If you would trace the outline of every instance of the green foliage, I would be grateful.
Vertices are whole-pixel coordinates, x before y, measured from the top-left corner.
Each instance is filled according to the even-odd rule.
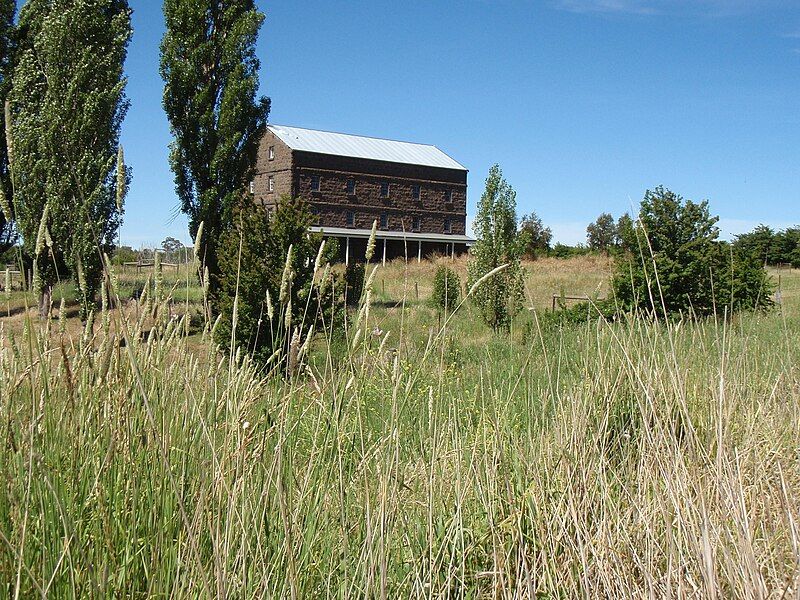
[[[118,246],[115,250],[112,256],[112,263],[116,265],[121,265],[127,262],[137,262],[139,258],[139,254],[131,246]]]
[[[552,241],[552,231],[549,227],[545,227],[540,217],[534,212],[522,217],[520,224],[519,233],[525,256],[533,260],[541,256],[547,255],[550,250],[550,245]]]
[[[13,0],[0,0],[0,253],[12,247],[16,241],[15,230],[13,226],[13,189],[9,167],[8,150],[6,144],[5,104],[11,87],[11,78],[15,45],[15,29],[13,21],[17,3]]]
[[[468,287],[472,288],[481,278],[501,266],[507,265],[505,269],[482,282],[471,297],[483,320],[496,331],[509,329],[513,317],[521,310],[524,297],[524,280],[520,260],[524,250],[520,239],[517,234],[516,193],[504,179],[499,165],[493,165],[486,180],[485,190],[478,204],[477,214],[473,227],[477,240],[470,252],[471,257],[468,264]]]
[[[780,264],[789,264],[796,268],[800,268],[800,227],[787,228],[786,230],[776,232],[766,225],[759,225],[751,232],[737,236],[734,245],[739,251],[752,256],[763,264],[775,265]]]
[[[314,280],[321,266],[317,261],[321,240],[319,236],[307,235],[312,216],[305,201],[285,197],[280,200],[271,216],[260,206],[247,202],[236,213],[233,227],[225,231],[220,242],[220,266],[219,293],[215,300],[215,310],[221,317],[216,333],[216,341],[223,349],[241,348],[252,355],[259,363],[267,363],[277,350],[279,359],[284,359],[293,351],[298,359],[299,344],[304,344],[320,327],[328,330],[340,324],[340,302],[336,293],[340,286],[331,273]]]
[[[642,248],[641,252],[628,252],[619,258],[613,284],[615,294],[623,306],[639,309],[655,315],[705,315],[767,306],[771,303],[769,281],[758,260],[726,243],[718,241],[717,217],[710,216],[707,200],[698,204],[684,199],[663,187],[658,187],[653,191],[647,191],[641,203],[639,218],[640,225],[631,234],[638,236],[637,240],[626,240],[625,245],[630,248]]]
[[[616,231],[615,246],[620,250],[624,252],[634,252],[638,247],[636,243],[635,224],[633,220],[629,214],[626,213],[619,217],[616,226]],[[628,244],[634,244],[632,247]]]
[[[353,261],[346,266],[344,274],[345,296],[345,301],[347,306],[358,306],[363,291],[365,276],[365,264]]]
[[[556,243],[549,255],[555,258],[566,259],[591,254],[592,250],[584,245],[571,246],[560,243]]]
[[[595,221],[587,226],[587,240],[589,248],[593,250],[608,253],[614,245],[617,238],[617,228],[614,220],[611,214],[607,213],[602,213]]]
[[[118,204],[116,171],[120,127],[129,105],[124,94],[125,82],[123,67],[131,34],[130,11],[126,0],[30,0],[20,12],[20,39],[11,97],[16,219],[22,234],[25,254],[34,262],[45,298],[55,282],[73,273],[78,283],[81,313],[85,318],[92,309],[102,278],[102,253],[111,252],[121,219],[121,208]],[[129,179],[127,175],[122,179],[126,189]],[[42,233],[47,245],[41,244]]]
[[[174,139],[171,145],[170,161],[182,210],[189,218],[190,236],[195,240],[200,223],[205,225],[198,256],[209,270],[212,298],[216,291],[220,269],[217,246],[225,229],[230,226],[234,209],[243,193],[254,166],[257,145],[268,115],[270,103],[266,97],[257,98],[259,64],[254,47],[265,15],[258,11],[253,0],[164,0],[166,31],[161,44],[160,71],[165,84],[163,101]]]
[[[451,311],[458,305],[461,294],[461,282],[457,274],[451,269],[444,265],[439,265],[436,271],[433,282],[433,292],[431,298],[431,302],[434,307],[447,313]]]

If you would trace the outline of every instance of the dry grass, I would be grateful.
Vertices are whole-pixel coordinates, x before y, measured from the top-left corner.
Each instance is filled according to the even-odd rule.
[[[407,302],[404,308],[376,305],[361,325],[393,330],[389,342],[366,336],[321,341],[313,363],[303,375],[290,380],[265,376],[246,360],[220,358],[206,341],[186,338],[184,323],[160,318],[148,334],[131,319],[112,326],[131,331],[123,348],[97,327],[95,338],[53,336],[34,319],[0,349],[0,586],[9,597],[154,597],[699,598],[787,598],[800,594],[800,460],[800,352],[800,274],[783,272],[784,309],[728,321],[664,325],[640,319],[559,329],[528,327],[509,338],[487,333],[466,307],[440,328],[435,313],[413,297],[415,279],[426,295],[435,265],[390,265],[376,276],[376,293]],[[588,293],[608,279],[608,263],[574,261],[531,264],[530,287],[537,305],[547,307],[553,287],[569,282],[567,293]]]

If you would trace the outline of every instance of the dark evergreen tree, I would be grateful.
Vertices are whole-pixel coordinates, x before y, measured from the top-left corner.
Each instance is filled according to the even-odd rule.
[[[161,44],[161,74],[165,82],[163,102],[174,138],[171,148],[170,160],[182,209],[188,216],[191,237],[195,239],[200,222],[205,224],[199,254],[210,274],[210,294],[215,297],[220,273],[217,245],[221,235],[232,222],[233,209],[252,174],[258,142],[269,112],[269,99],[257,96],[259,62],[255,53],[255,45],[264,15],[255,8],[254,0],[164,0],[166,31]]]
[[[729,244],[719,241],[718,218],[710,215],[707,200],[698,204],[684,199],[663,187],[658,187],[653,191],[647,191],[640,207],[639,224],[634,233],[639,239],[626,244],[641,250],[626,253],[619,259],[613,283],[616,296],[623,306],[639,309],[654,315],[669,316],[694,314],[700,316],[770,305],[770,284],[760,262],[751,255],[737,250]]]
[[[266,362],[272,357],[286,358],[290,355],[293,338],[303,344],[311,332],[341,326],[341,283],[329,272],[324,278],[321,273],[329,257],[327,253],[319,254],[321,237],[307,233],[314,217],[303,200],[282,197],[272,215],[247,199],[236,206],[233,219],[234,225],[223,232],[220,244],[220,285],[215,308],[221,316],[215,339],[224,349],[242,348],[261,362]],[[236,319],[234,330],[234,306]]]
[[[121,219],[123,198],[128,185],[128,176],[123,171],[118,178],[119,133],[128,105],[124,92],[126,81],[123,70],[131,33],[130,10],[126,0],[29,0],[20,11],[18,48],[11,100],[16,219],[23,237],[25,253],[34,266],[34,279],[41,294],[40,307],[43,313],[49,310],[50,292],[55,282],[71,274],[75,277],[82,317],[87,317],[99,290],[103,272],[102,255],[112,250]]]

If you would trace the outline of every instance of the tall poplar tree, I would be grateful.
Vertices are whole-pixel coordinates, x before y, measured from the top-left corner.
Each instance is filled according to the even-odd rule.
[[[509,329],[512,317],[521,309],[524,296],[524,280],[520,260],[524,250],[524,238],[517,236],[516,193],[503,177],[500,165],[493,165],[486,180],[485,189],[479,202],[473,228],[476,238],[468,265],[468,289],[484,276],[500,266],[507,265],[504,269],[479,285],[471,297],[485,322],[496,331]]]
[[[209,272],[211,293],[214,298],[219,284],[218,248],[220,236],[232,223],[233,207],[242,197],[252,173],[259,139],[267,119],[270,103],[268,97],[258,97],[258,60],[255,53],[255,43],[265,16],[255,8],[254,0],[164,0],[166,31],[161,46],[161,74],[165,82],[163,103],[174,137],[171,147],[170,161],[182,210],[188,216],[191,236],[195,239],[200,222],[205,225],[199,253]]]
[[[10,88],[10,74],[13,66],[14,40],[14,18],[16,10],[16,0],[0,0],[0,254],[8,249],[14,241],[12,198],[13,192],[9,168],[5,131],[5,104]]]
[[[12,106],[16,216],[23,238],[25,252],[34,265],[34,279],[41,292],[40,310],[44,313],[48,310],[53,283],[71,274],[75,278],[82,317],[86,317],[93,306],[103,273],[102,254],[111,251],[121,220],[122,202],[128,183],[128,176],[117,177],[120,127],[129,105],[124,93],[126,82],[123,70],[132,31],[127,0],[28,0],[20,12],[18,62],[14,72]]]

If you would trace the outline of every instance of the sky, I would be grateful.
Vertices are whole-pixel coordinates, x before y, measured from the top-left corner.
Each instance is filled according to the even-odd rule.
[[[605,211],[617,217],[637,206],[645,191],[661,184],[690,200],[708,200],[726,238],[764,223],[779,229],[800,223],[800,3],[795,0],[554,0],[256,1],[266,17],[258,42],[261,93],[272,98],[271,123],[434,144],[468,168],[468,220],[471,224],[489,167],[497,162],[516,193],[518,216],[535,211],[562,244],[584,243],[586,225]],[[138,247],[159,246],[168,235],[190,243],[186,219],[180,212],[168,161],[169,127],[161,105],[163,85],[158,72],[158,46],[164,30],[160,1],[132,0],[134,31],[126,66],[130,104],[121,139],[133,177],[121,234],[121,243]]]

